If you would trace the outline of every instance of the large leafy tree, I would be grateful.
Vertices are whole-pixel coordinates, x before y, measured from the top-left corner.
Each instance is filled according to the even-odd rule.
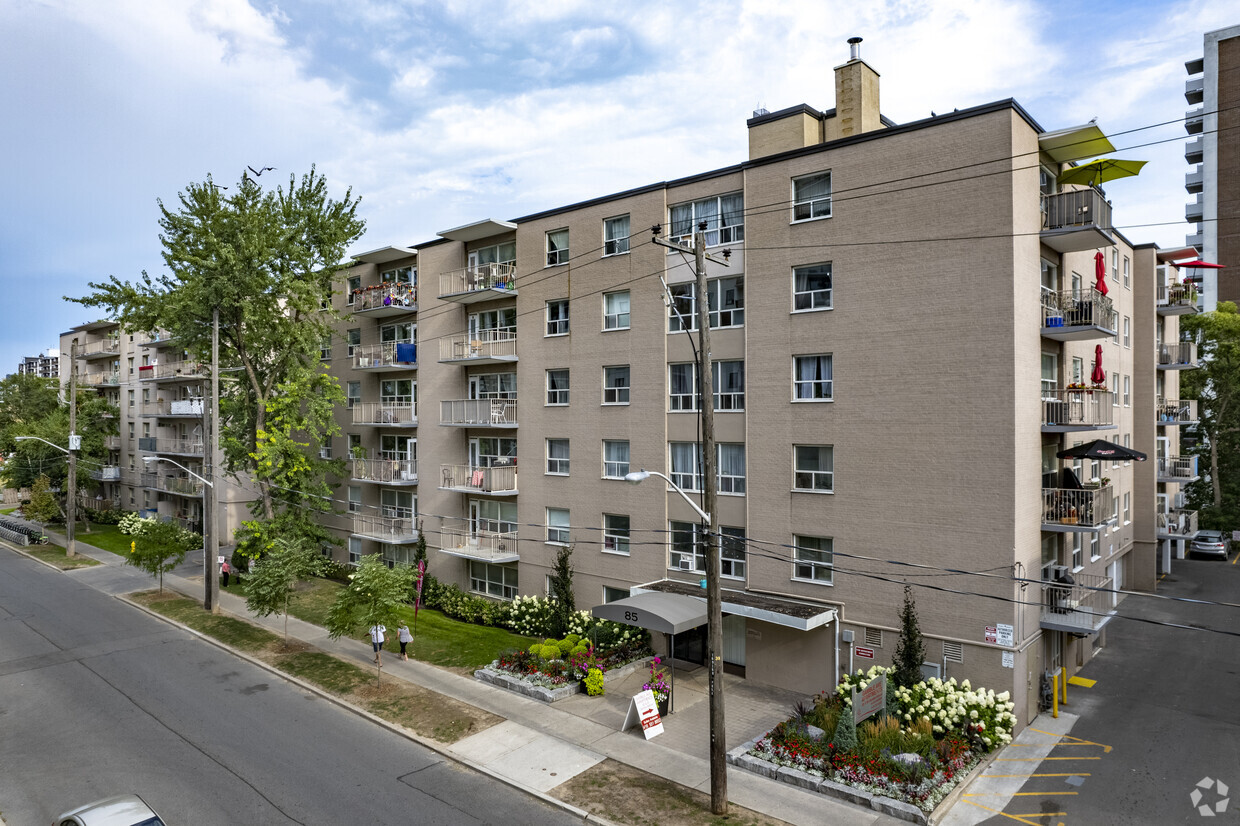
[[[107,282],[90,284],[93,293],[75,300],[87,306],[104,308],[128,330],[168,331],[192,358],[205,362],[210,358],[213,309],[220,312],[220,371],[237,380],[221,382],[221,439],[227,472],[255,480],[259,495],[253,506],[254,519],[238,539],[252,557],[270,548],[276,532],[315,536],[313,505],[323,502],[325,475],[334,467],[305,446],[336,431],[331,407],[344,401],[342,391],[319,363],[320,346],[337,315],[329,308],[332,287],[346,251],[365,229],[350,189],[341,200],[331,198],[325,178],[313,170],[269,192],[246,174],[231,190],[215,185],[211,179],[188,186],[174,210],[160,202],[160,236],[168,274],[128,282],[113,276]],[[302,451],[294,469],[284,466],[292,447]]]
[[[1193,450],[1203,458],[1206,468],[1201,481],[1190,486],[1190,495],[1200,514],[1202,527],[1230,529],[1240,527],[1240,314],[1235,303],[1221,300],[1214,312],[1181,317],[1181,329],[1197,341],[1200,369],[1181,372],[1181,396],[1198,401],[1199,424],[1191,431],[1200,438]]]

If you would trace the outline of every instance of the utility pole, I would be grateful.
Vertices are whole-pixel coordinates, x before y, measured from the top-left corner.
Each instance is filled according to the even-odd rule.
[[[717,462],[714,427],[713,392],[713,367],[711,359],[706,260],[727,266],[731,251],[724,250],[721,259],[705,253],[705,221],[697,225],[692,250],[678,243],[659,238],[657,224],[654,230],[654,243],[695,256],[695,292],[698,333],[698,387],[702,419],[704,487],[703,508],[710,516],[709,525],[704,525],[707,608],[707,643],[708,653],[711,811],[720,817],[728,813],[725,709],[724,705],[722,652],[723,648],[722,607],[720,575],[719,519],[716,506]]]
[[[77,453],[80,448],[80,438],[76,433],[77,409],[76,401],[77,393],[77,338],[71,340],[70,365],[69,434],[68,467],[66,485],[67,492],[66,507],[66,557],[73,557],[76,553],[75,528],[76,516],[76,483]]]
[[[212,482],[204,493],[204,503],[209,503],[209,507],[204,508],[204,533],[209,539],[205,542],[204,557],[204,566],[206,570],[206,585],[205,608],[213,614],[220,614],[217,559],[219,552],[219,523],[218,512],[219,504],[217,480],[219,429],[219,309],[216,305],[213,314],[212,353],[208,439],[204,448],[208,481]]]

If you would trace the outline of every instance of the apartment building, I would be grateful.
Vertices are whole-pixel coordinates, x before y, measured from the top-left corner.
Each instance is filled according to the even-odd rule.
[[[544,593],[558,547],[573,544],[577,604],[587,607],[648,590],[700,595],[704,565],[695,513],[670,487],[624,482],[639,467],[664,472],[691,495],[701,487],[692,261],[650,242],[652,231],[685,241],[703,221],[710,252],[731,251],[729,264],[708,263],[723,579],[725,664],[745,679],[811,693],[829,688],[843,670],[891,662],[904,583],[913,584],[927,649],[926,671],[1012,692],[1023,722],[1036,714],[1042,673],[1061,667],[1071,674],[1105,644],[1107,622],[1121,595],[1091,588],[1151,588],[1196,529],[1179,495],[1193,462],[1179,455],[1178,431],[1196,412],[1178,397],[1178,371],[1194,366],[1193,344],[1179,342],[1177,315],[1196,310],[1166,269],[1185,252],[1133,244],[1113,228],[1111,203],[1099,188],[1057,185],[1068,164],[1112,149],[1096,125],[1047,132],[1010,99],[902,125],[880,116],[878,74],[855,53],[835,71],[836,108],[822,111],[805,104],[749,119],[750,158],[732,166],[507,220],[487,219],[443,231],[425,243],[384,247],[356,256],[334,301],[349,316],[323,353],[350,398],[339,418],[344,434],[324,451],[350,458],[350,478],[341,481],[349,512],[334,521],[349,561],[373,552],[403,563],[424,530],[434,576],[496,599]],[[1061,462],[1056,453],[1100,437],[1147,453],[1149,462]],[[704,628],[677,636],[676,656],[702,661]]]
[[[44,378],[53,378],[59,376],[59,352],[54,349],[48,349],[46,353],[30,357],[24,357],[18,366],[18,374],[26,374]]]
[[[210,366],[193,361],[166,333],[127,332],[115,321],[105,320],[80,325],[60,334],[60,345],[67,362],[75,355],[78,392],[99,392],[117,411],[118,434],[106,438],[110,456],[106,465],[89,471],[96,487],[79,492],[79,504],[100,510],[121,509],[174,522],[200,534],[204,529],[204,400]],[[216,482],[220,498],[219,524],[222,547],[231,545],[233,533],[249,515],[245,505],[257,497],[254,492],[223,477]],[[65,369],[60,376],[62,388],[67,390],[73,370]]]
[[[1226,265],[1226,270],[1204,269],[1186,271],[1201,281],[1202,309],[1212,312],[1218,300],[1240,301],[1240,147],[1235,137],[1240,126],[1240,25],[1208,32],[1204,35],[1203,54],[1185,63],[1189,78],[1184,85],[1187,103],[1197,105],[1186,112],[1185,127],[1191,138],[1186,144],[1185,157],[1191,168],[1185,178],[1185,188],[1194,198],[1186,206],[1185,219],[1196,224],[1195,231],[1186,237],[1186,244],[1198,248],[1204,261]]]

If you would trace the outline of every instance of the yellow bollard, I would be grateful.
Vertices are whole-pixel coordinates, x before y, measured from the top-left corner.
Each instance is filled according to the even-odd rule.
[[[1061,669],[1062,677],[1062,691],[1063,691],[1061,703],[1063,705],[1067,705],[1067,696],[1068,676],[1065,669]]]
[[[1053,717],[1057,719],[1059,715],[1058,705],[1059,693],[1059,681],[1060,677],[1059,672],[1052,676],[1053,692],[1053,698],[1052,703]]]

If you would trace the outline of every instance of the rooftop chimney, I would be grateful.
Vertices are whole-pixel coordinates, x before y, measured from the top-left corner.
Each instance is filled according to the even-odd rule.
[[[864,39],[860,37],[852,37],[847,41],[850,46],[850,60],[860,60],[860,44]]]
[[[831,140],[871,131],[882,128],[879,109],[879,75],[860,58],[860,37],[848,38],[850,49],[850,61],[835,68],[836,108],[834,123],[828,122],[826,139]]]

